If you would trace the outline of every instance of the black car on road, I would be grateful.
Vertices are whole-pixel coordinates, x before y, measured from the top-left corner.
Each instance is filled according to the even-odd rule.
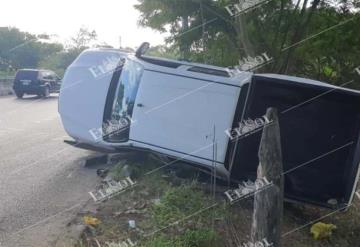
[[[61,84],[61,80],[59,76],[55,72],[48,70],[24,69],[22,69],[17,71],[14,82],[13,88],[15,93],[18,98],[22,98],[24,94],[35,95],[47,97],[52,93],[60,91]]]

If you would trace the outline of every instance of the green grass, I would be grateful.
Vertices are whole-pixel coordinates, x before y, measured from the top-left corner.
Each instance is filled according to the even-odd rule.
[[[214,205],[212,200],[203,192],[198,189],[195,181],[191,183],[169,188],[161,198],[160,204],[153,205],[151,209],[152,221],[155,225],[157,229],[163,229],[159,235],[153,235],[155,237],[146,241],[140,246],[151,247],[197,247],[202,247],[219,246],[220,236],[213,230],[209,228],[215,218],[224,218],[226,214],[225,208],[220,205],[210,209],[209,206]]]
[[[195,185],[182,185],[180,186],[169,189],[161,199],[161,203],[158,205],[154,205],[152,210],[155,221],[158,227],[163,227],[174,222],[182,219],[203,209],[207,207],[211,204],[210,200],[205,196],[203,192],[198,191],[195,189]],[[198,218],[199,214],[193,217]]]
[[[164,165],[154,160],[147,160],[147,162],[142,162],[131,160],[122,160],[110,170],[110,176],[117,180],[121,180],[127,175],[125,170],[129,171],[133,179],[138,181],[139,185],[133,189],[135,190],[126,196],[126,200],[137,201],[148,200],[159,198],[161,203],[152,203],[145,211],[146,216],[137,220],[138,225],[141,229],[145,229],[148,233],[161,229],[162,230],[147,238],[140,240],[139,246],[152,247],[188,247],[203,247],[221,246],[218,243],[221,239],[220,235],[211,228],[214,219],[224,219],[227,214],[225,207],[220,204],[212,208],[207,207],[214,205],[213,199],[199,188],[199,184],[194,179],[183,179],[162,170],[151,174],[145,174],[158,167]],[[104,223],[101,232],[113,232],[112,227]],[[124,200],[123,195],[119,195],[116,200]],[[106,236],[107,240],[112,236]],[[128,168],[124,169],[125,165]]]
[[[204,228],[203,229],[187,230],[183,235],[170,237],[165,235],[159,236],[144,243],[140,246],[147,247],[199,247],[220,246],[216,243],[219,239],[217,234],[213,230]]]
[[[97,227],[93,234],[102,244],[108,241],[118,242],[122,239],[130,238],[136,242],[138,247],[202,247],[235,246],[239,243],[248,242],[251,228],[252,212],[253,206],[250,198],[230,207],[223,198],[218,195],[215,206],[211,207],[215,202],[206,188],[195,179],[191,170],[180,176],[172,171],[160,170],[149,175],[145,175],[156,168],[164,165],[145,157],[142,162],[137,156],[136,160],[124,160],[118,163],[109,173],[116,179],[124,179],[124,166],[127,165],[132,177],[138,183],[136,187],[104,203],[103,208],[96,216],[101,219],[103,223]],[[300,229],[283,238],[282,247],[316,247],[339,246],[343,247],[358,246],[359,240],[359,214],[360,202],[355,199],[354,205],[346,212],[340,212],[321,219],[325,223],[332,223],[338,227],[330,239],[320,240],[314,240],[310,234],[310,225]],[[285,207],[285,213],[283,223],[283,232],[292,231],[332,211],[307,206],[293,205]],[[135,220],[138,227],[143,232],[130,231],[127,224],[129,219]],[[114,212],[125,212],[133,207],[138,213],[123,213],[118,216],[114,216]],[[85,239],[82,244],[88,246]],[[93,242],[91,246],[96,246]]]

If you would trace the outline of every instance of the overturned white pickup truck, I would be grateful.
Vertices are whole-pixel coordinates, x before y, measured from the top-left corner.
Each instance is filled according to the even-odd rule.
[[[317,81],[287,76],[267,74],[255,74],[248,72],[234,73],[224,68],[206,65],[132,54],[113,49],[91,49],[83,52],[67,70],[62,85],[59,101],[59,110],[65,130],[75,140],[67,142],[77,147],[106,152],[115,152],[129,148],[156,152],[206,168],[210,168],[216,164],[218,174],[236,181],[255,179],[258,162],[257,153],[261,135],[261,130],[248,135],[249,131],[260,128],[269,121],[263,115],[268,107],[276,107],[279,112],[283,159],[285,174],[285,197],[289,200],[310,203],[325,207],[342,207],[352,201],[359,174],[360,152],[359,148],[360,114],[360,92],[336,87]],[[217,144],[216,157],[213,148],[214,139]]]

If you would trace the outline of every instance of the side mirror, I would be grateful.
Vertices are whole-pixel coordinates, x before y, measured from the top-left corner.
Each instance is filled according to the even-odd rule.
[[[140,47],[136,50],[135,56],[139,58],[140,57],[146,53],[149,49],[150,47],[150,43],[146,42],[142,43]]]

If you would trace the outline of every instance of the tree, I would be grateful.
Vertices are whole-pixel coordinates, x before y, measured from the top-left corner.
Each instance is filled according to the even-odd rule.
[[[272,59],[271,63],[257,70],[259,73],[263,71],[296,75],[322,80],[340,85],[355,78],[354,68],[360,65],[355,55],[359,53],[360,44],[358,32],[354,29],[360,24],[359,0],[334,0],[330,1],[318,0],[295,0],[274,0],[259,4],[251,10],[231,16],[225,7],[234,4],[239,4],[239,0],[175,0],[171,1],[163,0],[139,0],[139,4],[135,6],[141,13],[139,24],[164,32],[169,27],[170,35],[167,39],[168,44],[183,52],[184,43],[190,49],[187,58],[199,62],[204,62],[224,66],[236,65],[237,61],[248,56],[255,56],[266,52]],[[187,21],[187,26],[184,32],[183,23],[184,16]]]
[[[46,58],[39,63],[39,68],[47,69],[55,71],[58,75],[62,77],[64,75],[65,71],[70,64],[76,59],[79,54],[79,50],[75,49],[70,49],[66,50],[63,50]]]
[[[75,35],[75,36],[71,38],[71,43],[67,47],[67,48],[62,50],[51,56],[47,57],[41,61],[39,67],[49,69],[55,71],[58,75],[63,76],[68,66],[78,57],[81,52],[89,47],[91,43],[97,39],[96,31],[90,31],[86,28],[82,27]],[[111,47],[104,43],[99,44],[94,44],[95,47],[106,47],[104,46]]]
[[[0,70],[4,70],[10,67],[15,69],[24,68],[37,68],[40,61],[46,57],[50,56],[62,50],[64,47],[60,44],[43,42],[49,39],[49,35],[45,35],[45,34],[37,36],[29,33],[23,32],[16,28],[0,27]]]
[[[156,57],[162,57],[172,59],[176,59],[180,58],[179,49],[175,49],[177,48],[172,46],[170,47],[169,47],[162,45],[157,45],[159,46],[150,47],[149,51],[148,49],[147,55],[153,56]]]
[[[95,30],[91,31],[84,27],[82,27],[77,33],[74,37],[71,38],[71,43],[72,41],[71,48],[72,48],[80,50],[87,48],[91,41],[93,41],[97,39],[97,34]]]
[[[139,0],[139,4],[135,5],[135,8],[141,12],[141,16],[139,21],[140,25],[147,26],[162,32],[167,31],[167,26],[170,26],[169,30],[172,35],[168,41],[169,42],[173,42],[178,45],[182,58],[188,59],[190,55],[190,49],[193,42],[194,38],[190,38],[190,36],[199,34],[196,32],[192,32],[191,30],[193,26],[201,22],[199,20],[200,16],[199,7],[199,2],[195,0],[181,1],[155,0]],[[213,1],[210,0],[203,0],[209,3]]]

